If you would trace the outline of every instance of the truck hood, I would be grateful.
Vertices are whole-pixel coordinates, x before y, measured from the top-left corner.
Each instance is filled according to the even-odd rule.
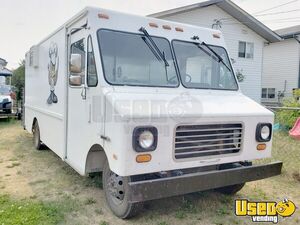
[[[164,92],[140,92],[112,91],[106,93],[106,108],[115,115],[117,115],[124,119],[139,118],[188,118],[211,117],[228,117],[245,116],[249,117],[268,116],[273,117],[273,113],[259,104],[244,95],[240,92],[224,91],[212,91],[204,90],[185,92],[178,92],[178,91],[171,90]]]

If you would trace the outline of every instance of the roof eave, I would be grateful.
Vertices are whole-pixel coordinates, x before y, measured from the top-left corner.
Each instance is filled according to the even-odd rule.
[[[207,1],[194,4],[173,9],[164,11],[157,13],[148,15],[148,16],[153,17],[160,18],[162,17],[174,15],[180,13],[191,11],[197,8],[201,8],[206,7],[212,5],[216,5],[236,19],[243,24],[248,27],[266,40],[270,42],[278,42],[282,40],[282,38],[277,34],[263,24],[245,11],[235,4],[229,0],[211,0]]]
[[[227,0],[224,0],[220,2],[216,4],[216,5],[236,19],[241,23],[249,28],[261,36],[265,39],[270,42],[278,42],[282,40],[281,36],[280,36],[273,31],[255,18],[231,1]]]

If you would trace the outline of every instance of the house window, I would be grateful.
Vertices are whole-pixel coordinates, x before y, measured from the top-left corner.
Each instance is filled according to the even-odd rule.
[[[248,58],[252,59],[253,58],[254,50],[254,43],[250,42],[247,42],[239,41],[239,49],[238,56],[241,58]]]
[[[275,97],[275,88],[262,88],[262,96],[260,97],[267,99],[274,99]]]

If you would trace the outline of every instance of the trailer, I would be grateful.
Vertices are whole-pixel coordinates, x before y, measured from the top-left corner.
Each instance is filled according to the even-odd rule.
[[[252,165],[252,160],[271,157],[273,113],[242,94],[226,49],[223,35],[220,31],[146,17],[127,14],[104,9],[88,7],[75,16],[38,44],[32,46],[26,54],[26,62],[24,120],[24,128],[33,134],[35,148],[39,150],[43,144],[47,146],[80,174],[84,176],[94,172],[102,172],[103,187],[108,205],[114,214],[121,218],[128,218],[135,215],[145,201],[211,189],[230,194],[236,193],[248,182],[281,174],[282,161],[261,165]]]

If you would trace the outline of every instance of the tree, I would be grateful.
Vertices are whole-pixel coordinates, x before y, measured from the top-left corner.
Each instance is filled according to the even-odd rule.
[[[13,71],[12,79],[11,84],[16,87],[16,91],[17,99],[20,100],[22,99],[22,90],[24,89],[25,81],[25,60],[23,60],[19,63],[19,67]]]

